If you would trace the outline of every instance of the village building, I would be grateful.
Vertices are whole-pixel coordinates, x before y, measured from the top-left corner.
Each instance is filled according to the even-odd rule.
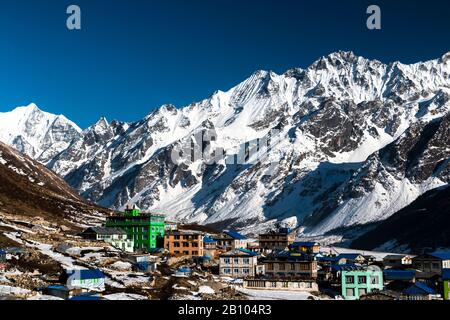
[[[165,221],[165,230],[166,232],[178,230],[178,223],[173,221]]]
[[[345,259],[345,264],[363,264],[365,263],[365,259],[363,255],[356,253],[342,253],[337,256],[340,259]]]
[[[264,274],[264,267],[259,265],[258,264],[258,256],[257,254],[245,249],[239,248],[220,255],[219,270],[221,276],[236,278],[243,278],[259,276]]]
[[[416,282],[416,271],[414,270],[389,269],[385,269],[383,273],[385,284],[385,289],[400,292],[406,289]]]
[[[139,272],[156,272],[158,263],[160,260],[158,257],[147,254],[131,254],[127,256],[127,260],[133,265],[133,269]]]
[[[425,284],[425,283],[418,281],[406,289],[401,293],[401,300],[431,300],[440,299],[440,295],[436,293],[436,291]]]
[[[363,257],[365,261],[365,263],[369,265],[375,263],[376,261],[376,257],[372,255],[363,255]]]
[[[88,240],[101,241],[105,242],[116,248],[121,250],[125,252],[134,252],[134,241],[128,238],[128,234],[124,230],[117,228],[96,227],[92,227],[87,229],[81,233],[81,236]]]
[[[235,231],[226,230],[221,233],[213,236],[212,237],[217,243],[217,249],[221,250],[223,252],[228,252],[228,251],[242,248],[245,249],[247,248],[247,244],[249,240],[246,237]]]
[[[363,296],[367,294],[375,291],[379,291],[383,290],[384,286],[383,281],[383,273],[380,267],[372,266],[368,268],[362,268],[358,270],[343,270],[341,273],[341,282],[342,296],[347,300],[359,300],[361,296]]]
[[[171,255],[176,256],[203,257],[204,253],[203,233],[198,231],[176,230],[178,231],[171,231],[165,235],[164,246],[165,249],[168,250]]]
[[[293,251],[303,252],[309,254],[318,254],[320,251],[320,244],[317,242],[295,242],[288,246],[290,250]]]
[[[441,275],[443,269],[450,268],[450,253],[442,252],[443,253],[438,252],[432,253],[420,255],[413,258],[413,267],[421,271],[421,272],[439,275]]]
[[[290,291],[318,292],[319,292],[319,288],[317,283],[315,281],[309,280],[282,279],[281,279],[258,279],[244,279],[243,287],[249,289],[271,290]]]
[[[76,292],[79,294],[85,292],[103,292],[105,289],[105,275],[101,271],[97,269],[91,270],[65,270],[61,277],[61,282],[66,284],[67,288],[72,291]]]
[[[344,258],[337,256],[321,256],[316,258],[320,266],[343,265],[346,264],[347,260]]]
[[[215,259],[218,255],[217,245],[217,241],[213,239],[209,236],[205,236],[203,239],[204,247],[204,256],[206,256],[212,259]]]
[[[282,251],[271,255],[260,261],[265,267],[265,271],[266,275],[275,278],[289,278],[312,279],[316,279],[318,275],[318,264],[314,256],[300,252]]]
[[[383,271],[385,283],[386,282],[393,281],[400,281],[415,282],[416,280],[416,271],[414,270],[403,270],[391,269],[387,269]]]
[[[6,260],[6,255],[7,255],[6,251],[5,251],[1,249],[0,250],[0,263],[5,262],[6,262],[7,258]]]
[[[124,214],[111,216],[107,218],[106,227],[111,228],[118,228],[124,230],[127,234],[129,239],[133,241],[135,250],[145,250],[149,251],[153,249],[164,247],[165,223],[165,216],[163,215],[147,213],[141,213],[139,208],[133,206],[126,209]]]
[[[247,244],[247,249],[251,251],[259,254],[261,251],[258,240],[249,240]]]
[[[383,264],[385,268],[397,268],[407,266],[411,266],[412,264],[412,257],[408,255],[398,255],[392,254],[394,255],[388,255],[383,258]]]
[[[287,228],[281,228],[277,231],[273,231],[265,234],[259,234],[259,245],[261,250],[284,250],[294,243],[296,237],[294,232]]]

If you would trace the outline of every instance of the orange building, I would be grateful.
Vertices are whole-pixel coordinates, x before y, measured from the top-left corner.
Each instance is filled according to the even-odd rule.
[[[169,251],[171,255],[176,256],[180,256],[201,257],[204,255],[204,251],[203,234],[197,231],[184,231],[179,230],[166,233],[165,238],[164,244],[165,248]]]

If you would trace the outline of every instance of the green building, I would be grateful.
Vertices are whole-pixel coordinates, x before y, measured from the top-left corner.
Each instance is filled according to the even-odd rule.
[[[366,269],[362,268],[355,270],[350,270],[352,271],[345,270],[341,272],[342,297],[347,300],[359,300],[361,296],[376,290],[380,291],[384,289],[383,277],[383,273],[381,269],[375,266],[371,266]]]
[[[124,214],[112,216],[107,218],[106,227],[123,229],[127,233],[128,237],[134,241],[134,250],[145,249],[149,251],[152,249],[164,247],[165,225],[165,215],[141,213],[139,208],[135,206],[126,209]]]
[[[443,269],[442,272],[442,276],[443,292],[443,296],[444,300],[450,300],[450,295],[449,297],[450,291],[450,269]]]

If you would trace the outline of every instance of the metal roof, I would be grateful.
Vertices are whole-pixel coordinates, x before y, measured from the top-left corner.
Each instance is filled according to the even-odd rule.
[[[292,247],[298,247],[296,246],[305,247],[310,247],[317,246],[320,244],[317,242],[308,242],[300,241],[299,242],[295,242],[289,246]]]
[[[445,280],[450,280],[450,269],[445,268],[445,269],[442,270],[442,279]]]
[[[241,249],[235,249],[225,253],[220,256],[225,257],[243,256],[247,256],[252,257],[257,256],[257,253],[252,252],[252,251],[240,248]]]
[[[388,269],[384,271],[384,276],[386,280],[399,280],[410,281],[414,279],[415,277],[416,271],[412,270],[402,270]]]
[[[204,243],[217,243],[217,241],[207,236],[205,236],[203,240]]]
[[[357,253],[342,253],[338,255],[339,260],[340,258],[351,259],[351,260],[356,259],[356,258],[361,256],[362,258],[362,255]]]
[[[235,231],[229,230],[225,230],[224,233],[236,240],[247,240],[247,237],[246,237],[239,233]]]
[[[425,283],[421,282],[416,282],[416,283],[405,290],[402,293],[409,295],[428,295],[437,293],[435,291],[435,290],[427,286]]]
[[[436,258],[443,260],[450,260],[450,252],[433,252],[435,253],[430,253],[429,255]]]
[[[92,227],[88,229],[84,232],[91,230],[96,233],[102,235],[125,235],[127,234],[124,230],[116,228],[98,227]]]
[[[97,269],[93,269],[91,270],[65,270],[66,275],[69,277],[74,277],[77,279],[101,279],[105,278],[105,276],[101,270]]]

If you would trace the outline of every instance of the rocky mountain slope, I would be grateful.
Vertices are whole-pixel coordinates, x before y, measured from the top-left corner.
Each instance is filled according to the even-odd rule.
[[[20,220],[43,219],[50,223],[56,223],[59,227],[66,226],[68,230],[76,230],[87,225],[102,223],[105,214],[109,211],[88,203],[84,200],[58,176],[42,165],[0,142],[0,226],[8,226],[8,219]]]
[[[41,161],[61,176],[85,198],[104,206],[120,209],[131,202],[146,210],[160,211],[180,220],[240,228],[253,233],[278,221],[299,228],[300,234],[319,235],[341,228],[382,221],[409,204],[425,192],[450,182],[449,114],[450,106],[450,53],[437,60],[407,65],[397,62],[389,64],[356,56],[350,52],[338,52],[321,58],[306,69],[292,69],[281,75],[260,70],[227,92],[218,91],[207,99],[179,109],[169,105],[162,106],[140,121],[127,123],[102,119],[75,137],[72,143],[49,161]],[[183,150],[187,146],[201,154],[194,158],[195,152]],[[210,159],[222,154],[226,155],[216,162]]]
[[[353,241],[352,246],[356,248],[368,249],[397,250],[403,252],[410,251],[414,253],[420,253],[424,250],[435,250],[441,247],[450,248],[450,230],[449,226],[450,218],[450,187],[443,187],[428,192],[421,196],[411,204],[381,223],[373,230]]]

